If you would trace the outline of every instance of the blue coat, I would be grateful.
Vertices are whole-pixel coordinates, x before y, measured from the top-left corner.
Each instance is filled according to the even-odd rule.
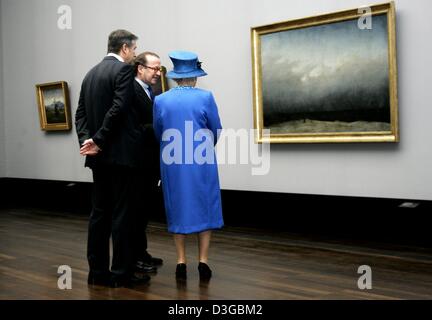
[[[187,234],[222,228],[223,224],[220,189],[217,164],[214,149],[218,136],[218,129],[222,129],[216,103],[211,92],[196,88],[188,87],[176,87],[156,97],[153,112],[153,124],[156,136],[160,143],[160,164],[162,185],[169,232],[179,234]]]

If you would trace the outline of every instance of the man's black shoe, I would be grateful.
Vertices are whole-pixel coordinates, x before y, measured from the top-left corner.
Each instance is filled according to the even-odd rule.
[[[133,276],[127,278],[121,277],[115,277],[117,276],[112,277],[110,283],[110,287],[114,288],[127,287],[131,287],[137,285],[145,284],[149,282],[151,278],[147,275],[135,276],[137,275],[131,275]]]
[[[152,265],[155,266],[159,266],[163,265],[163,260],[161,258],[151,257],[151,259],[150,260]]]
[[[110,273],[102,274],[96,274],[92,272],[89,272],[88,279],[88,284],[91,285],[95,285],[108,286],[110,283],[111,274]]]
[[[148,273],[155,273],[157,272],[157,268],[154,266],[150,264],[144,263],[142,261],[138,261],[135,266],[135,268],[137,272]]]
[[[154,257],[147,253],[143,259],[139,259],[141,260],[138,262],[142,262],[142,263],[151,265],[155,266],[159,266],[163,265],[163,260],[160,258]]]

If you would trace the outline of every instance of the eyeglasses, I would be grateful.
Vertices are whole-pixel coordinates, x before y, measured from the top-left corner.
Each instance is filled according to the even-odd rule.
[[[160,67],[152,67],[144,65],[142,65],[143,67],[153,70],[155,72],[161,72],[162,70],[162,68]]]

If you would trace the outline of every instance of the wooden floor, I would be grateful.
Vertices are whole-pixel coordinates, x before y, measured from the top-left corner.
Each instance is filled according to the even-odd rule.
[[[226,228],[214,234],[211,249],[210,265],[214,272],[214,276],[209,283],[199,283],[196,256],[196,238],[191,236],[188,241],[188,282],[177,283],[174,276],[175,264],[175,252],[172,239],[162,224],[151,224],[148,229],[150,253],[163,258],[165,263],[152,278],[150,284],[129,288],[114,289],[97,286],[88,286],[86,281],[88,269],[86,258],[87,217],[27,209],[0,209],[0,299],[182,299],[255,299],[261,300],[310,299],[432,299],[432,249],[394,246],[372,243],[343,243],[339,241],[305,238],[298,235],[278,233],[266,233],[256,230]],[[372,269],[373,290],[360,291],[357,286],[357,270],[360,265],[369,265]],[[59,265],[68,265],[72,268],[73,290],[58,290],[57,285],[57,269]]]

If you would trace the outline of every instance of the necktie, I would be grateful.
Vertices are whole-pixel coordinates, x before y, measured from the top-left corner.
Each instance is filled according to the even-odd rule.
[[[155,97],[153,92],[151,86],[148,86],[148,90],[150,94],[150,98],[153,102]]]

